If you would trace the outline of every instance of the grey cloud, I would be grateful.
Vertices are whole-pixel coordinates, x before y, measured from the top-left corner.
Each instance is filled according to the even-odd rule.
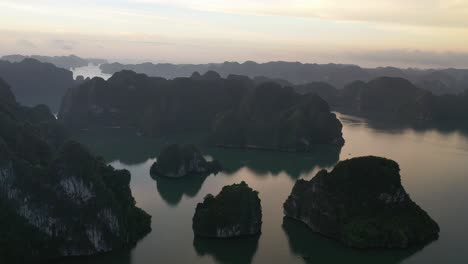
[[[36,48],[37,46],[32,42],[28,40],[24,39],[20,39],[17,41],[17,45],[20,46],[28,48]]]
[[[73,50],[76,43],[74,42],[58,39],[56,39],[51,41],[52,46],[54,46],[56,48],[61,48],[59,49],[70,51],[68,50]]]

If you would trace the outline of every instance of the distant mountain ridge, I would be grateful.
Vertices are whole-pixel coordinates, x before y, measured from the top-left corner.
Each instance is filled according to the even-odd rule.
[[[150,76],[167,78],[188,77],[194,72],[198,72],[203,73],[211,70],[218,72],[221,76],[225,77],[230,74],[243,75],[253,78],[257,76],[278,79],[295,84],[303,84],[311,82],[326,82],[340,89],[347,84],[357,80],[368,81],[380,77],[398,77],[408,79],[417,86],[423,89],[428,90],[436,94],[456,94],[468,89],[468,69],[417,69],[413,68],[403,69],[392,67],[364,68],[356,65],[344,64],[314,64],[295,62],[285,62],[281,61],[262,63],[258,63],[251,61],[247,61],[243,63],[233,62],[202,64],[179,64],[161,63],[157,64],[149,63],[134,64],[106,63],[99,66],[104,73],[111,74],[123,70],[130,70]]]
[[[4,60],[12,62],[20,62],[26,59],[35,59],[41,62],[54,64],[57,67],[67,69],[71,69],[88,66],[88,64],[93,64],[97,65],[100,64],[107,63],[107,60],[103,59],[91,58],[82,58],[75,55],[61,56],[52,56],[30,55],[31,56],[25,55],[14,54],[12,55],[6,55],[1,57],[0,60]]]
[[[0,61],[0,77],[10,84],[11,89],[19,103],[26,106],[34,106],[40,104],[46,104],[53,112],[57,112],[63,96],[68,88],[72,87],[77,83],[73,78],[73,72],[56,66],[50,63],[43,63],[35,59],[31,59],[27,58],[19,62]]]

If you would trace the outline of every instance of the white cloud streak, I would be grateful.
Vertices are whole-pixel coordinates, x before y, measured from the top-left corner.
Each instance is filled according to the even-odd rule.
[[[307,18],[316,18],[340,21],[360,21],[378,23],[407,24],[410,25],[444,27],[468,27],[468,1],[464,0],[365,0],[358,1],[354,0],[239,0],[232,1],[223,0],[127,0],[130,2],[163,5],[202,11],[264,16],[264,15],[275,16],[287,16]]]

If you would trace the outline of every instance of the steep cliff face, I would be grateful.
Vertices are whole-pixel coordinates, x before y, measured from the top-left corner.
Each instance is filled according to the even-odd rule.
[[[352,247],[365,248],[404,248],[418,244],[425,243],[438,238],[439,226],[428,214],[412,201],[401,184],[398,164],[393,161],[376,157],[362,157],[340,162],[331,172],[321,171],[310,181],[298,180],[284,205],[284,212],[286,216],[303,222],[314,231],[338,240]]]
[[[0,210],[5,213],[0,216],[0,260],[9,261],[21,261],[44,260],[62,257],[91,255],[110,251],[131,245],[150,231],[150,216],[136,206],[129,187],[130,175],[126,170],[117,170],[105,165],[104,161],[92,155],[78,143],[66,142],[66,136],[46,106],[27,108],[14,104],[0,103]]]
[[[318,144],[329,144],[341,146],[345,143],[341,133],[342,125],[333,113],[331,113],[327,103],[316,95],[299,95],[290,88],[284,88],[274,83],[263,83],[247,95],[237,109],[219,114],[214,123],[210,139],[213,144],[226,147],[251,148],[291,151],[308,151]]]
[[[222,191],[215,197],[210,194],[206,196],[203,202],[197,205],[195,214],[193,218],[193,230],[196,236],[202,237],[221,238],[229,238],[256,235],[261,233],[262,215],[260,200],[258,196],[258,192],[250,188],[245,182],[223,187]]]
[[[221,168],[220,164],[216,161],[206,161],[200,151],[193,145],[181,145],[174,144],[163,149],[157,160],[152,166],[150,172],[152,176],[163,176],[173,178],[178,178],[190,175],[207,175],[213,173],[217,173]]]
[[[16,102],[16,100],[12,92],[10,87],[4,80],[0,79],[0,99],[2,103],[7,104],[15,104]]]

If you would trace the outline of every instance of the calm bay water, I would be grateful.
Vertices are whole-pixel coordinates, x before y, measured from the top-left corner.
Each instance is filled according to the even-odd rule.
[[[68,261],[63,263],[101,263],[134,264],[165,263],[404,263],[468,263],[468,190],[468,134],[459,131],[421,130],[396,128],[388,124],[370,124],[363,119],[344,115],[338,115],[344,126],[343,131],[346,143],[341,150],[325,148],[310,154],[301,154],[202,148],[203,153],[208,157],[217,159],[227,168],[225,172],[214,175],[177,180],[161,179],[153,180],[149,174],[149,169],[162,147],[169,142],[197,143],[197,137],[183,137],[167,139],[152,139],[136,136],[133,132],[116,129],[84,132],[77,138],[101,155],[113,166],[120,169],[127,169],[132,173],[131,188],[138,205],[152,216],[152,232],[139,242],[132,250],[93,258]],[[401,166],[402,183],[413,199],[437,221],[441,228],[440,239],[424,247],[407,250],[385,251],[359,251],[347,248],[335,242],[313,233],[300,223],[283,219],[282,205],[298,178],[311,179],[319,169],[330,169],[340,160],[365,155],[376,155],[396,160]],[[191,223],[196,205],[208,193],[217,194],[223,186],[245,180],[250,186],[259,191],[263,210],[262,234],[258,237],[238,240],[206,240],[194,239]]]

